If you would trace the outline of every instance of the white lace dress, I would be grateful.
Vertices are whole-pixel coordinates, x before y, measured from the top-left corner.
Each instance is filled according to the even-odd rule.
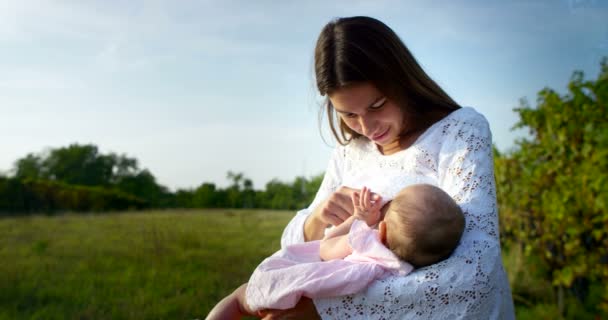
[[[406,276],[395,276],[373,282],[368,288],[358,294],[313,300],[322,319],[514,319],[514,311],[509,284],[503,267],[499,241],[495,183],[493,169],[491,134],[487,120],[473,109],[467,107],[455,111],[426,130],[413,145],[407,149],[391,155],[382,155],[373,143],[366,139],[358,139],[345,146],[338,146],[333,153],[322,184],[313,202],[309,207],[298,212],[285,229],[281,241],[282,246],[304,242],[303,228],[306,218],[315,208],[340,186],[362,187],[355,184],[363,173],[374,178],[374,188],[382,188],[382,195],[393,195],[403,187],[416,183],[430,183],[438,186],[452,196],[465,212],[466,227],[460,244],[451,257],[437,264],[418,269]]]

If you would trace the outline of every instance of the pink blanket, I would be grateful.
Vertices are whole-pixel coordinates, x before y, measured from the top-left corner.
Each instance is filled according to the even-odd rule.
[[[287,309],[295,306],[301,296],[316,298],[345,295],[358,292],[365,288],[373,281],[391,274],[405,275],[412,271],[412,266],[402,261],[398,258],[379,241],[378,232],[370,228],[363,222],[356,220],[353,224],[349,233],[349,242],[353,250],[352,254],[343,259],[327,261],[320,261],[319,252],[320,241],[315,241],[287,246],[263,261],[256,269],[249,280],[246,295],[247,302],[253,310],[268,309]]]

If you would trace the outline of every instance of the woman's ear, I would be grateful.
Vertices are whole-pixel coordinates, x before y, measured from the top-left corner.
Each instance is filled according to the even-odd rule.
[[[379,230],[379,234],[380,240],[385,246],[389,246],[387,244],[386,238],[387,234],[387,227],[385,222],[384,221],[380,221],[378,226]]]

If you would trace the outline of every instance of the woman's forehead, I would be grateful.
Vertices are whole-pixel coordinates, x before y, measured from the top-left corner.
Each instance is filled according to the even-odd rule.
[[[363,108],[367,108],[372,104],[382,97],[382,93],[373,85],[368,82],[363,83],[359,83],[346,86],[335,90],[330,94],[328,96],[335,109],[341,111],[348,111]]]

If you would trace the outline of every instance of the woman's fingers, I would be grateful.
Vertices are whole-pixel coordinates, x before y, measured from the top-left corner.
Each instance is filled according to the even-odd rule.
[[[340,221],[339,223],[340,223],[346,220],[351,216],[352,212],[351,210],[348,210],[338,204],[337,204],[331,208],[330,212],[337,217]]]
[[[330,224],[335,226],[339,225],[342,221],[341,217],[336,214],[336,209],[331,209],[333,208],[329,206],[324,209],[323,210],[321,214],[321,220],[326,224]]]
[[[330,202],[335,204],[341,207],[346,209],[348,211],[352,211],[353,204],[352,201],[352,196],[355,191],[356,190],[352,189],[343,187],[337,191],[333,193],[330,197]]]
[[[325,217],[326,218],[326,222],[331,225],[336,226],[342,223],[343,221],[342,219],[337,216],[333,214],[330,214]]]
[[[351,213],[345,209],[343,207],[340,202],[334,201],[327,201],[321,213],[321,217],[324,222],[336,226],[342,223],[342,222],[350,217]]]

